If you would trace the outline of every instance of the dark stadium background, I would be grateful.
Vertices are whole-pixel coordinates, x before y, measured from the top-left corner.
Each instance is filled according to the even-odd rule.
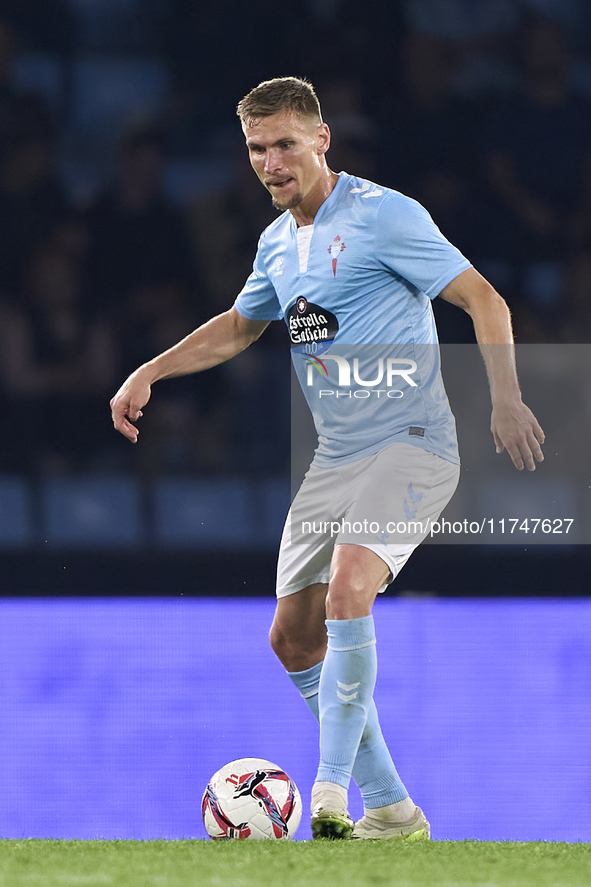
[[[268,196],[248,167],[234,105],[261,79],[288,74],[308,76],[315,84],[334,137],[328,163],[408,193],[424,203],[445,233],[501,291],[511,306],[518,344],[588,344],[591,329],[591,9],[585,0],[368,0],[305,0],[296,7],[261,1],[206,4],[187,0],[0,0],[0,574],[5,736],[2,763],[10,788],[0,807],[0,836],[201,836],[198,807],[204,774],[228,754],[273,754],[276,734],[284,767],[291,761],[305,790],[313,776],[315,733],[265,645],[272,609],[276,551],[290,490],[290,373],[286,331],[276,323],[248,353],[203,376],[158,383],[142,424],[137,448],[112,430],[107,402],[130,371],[232,303],[251,267],[259,233],[274,217]],[[590,675],[588,608],[589,545],[429,546],[417,551],[380,607],[403,622],[448,606],[440,631],[452,631],[448,666],[470,675],[473,632],[491,626],[489,669],[481,662],[462,699],[426,696],[408,704],[425,731],[420,752],[440,766],[432,798],[409,739],[407,770],[438,811],[435,837],[534,837],[584,840],[580,827],[554,832],[532,787],[547,779],[546,800],[583,784],[584,690]],[[482,682],[492,685],[490,705],[506,715],[491,719],[505,739],[518,721],[524,727],[503,764],[505,793],[518,786],[524,820],[507,831],[474,806],[481,785],[495,793],[487,763],[498,745],[476,702]],[[527,662],[537,701],[522,721],[516,695],[513,722],[501,709],[513,682],[497,686],[495,669]],[[473,343],[470,324],[460,311],[435,301],[442,342]],[[162,735],[147,729],[118,756],[116,737],[147,713],[155,686]],[[420,674],[439,632],[421,634],[420,619],[412,638],[395,638]],[[536,741],[554,754],[529,783],[523,776],[523,742],[536,736]],[[455,796],[450,808],[443,802],[462,773],[470,811]],[[294,758],[299,730],[309,731],[309,759]],[[118,657],[126,649],[140,657],[123,680]],[[479,760],[464,761],[481,742],[480,726],[492,744]],[[230,706],[236,717],[222,728],[213,714]],[[453,756],[454,726],[471,740]],[[583,461],[588,440],[573,435],[572,444]],[[247,749],[234,740],[258,723]],[[206,701],[206,722],[194,707],[194,696]],[[110,613],[116,621],[120,644],[110,637]],[[158,772],[159,748],[169,768]],[[442,734],[442,710],[452,714]]]

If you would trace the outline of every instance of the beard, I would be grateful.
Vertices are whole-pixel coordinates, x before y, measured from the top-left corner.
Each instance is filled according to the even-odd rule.
[[[299,192],[292,196],[293,197],[286,201],[281,201],[276,198],[272,197],[272,204],[275,209],[281,212],[294,208],[300,204],[303,199],[303,195]]]

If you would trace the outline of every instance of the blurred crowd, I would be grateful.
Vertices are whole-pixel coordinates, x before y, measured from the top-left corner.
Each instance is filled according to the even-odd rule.
[[[249,169],[234,108],[241,96],[263,78],[293,73],[314,81],[334,140],[328,157],[331,168],[365,176],[421,200],[446,235],[505,296],[513,313],[517,342],[589,342],[591,326],[591,10],[585,0],[366,0],[362,13],[352,0],[304,0],[295,16],[264,0],[243,4],[222,0],[213,6],[181,0],[0,0],[0,409],[0,472],[137,471],[144,473],[279,473],[289,469],[290,418],[288,338],[281,324],[273,324],[256,346],[226,365],[197,377],[159,383],[141,425],[141,444],[136,450],[112,431],[107,402],[129,372],[232,303],[250,271],[259,233],[276,216],[268,196]],[[461,311],[435,301],[442,342],[473,342],[470,320]]]

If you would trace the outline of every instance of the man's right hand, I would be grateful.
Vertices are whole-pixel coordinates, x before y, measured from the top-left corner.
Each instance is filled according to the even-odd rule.
[[[151,385],[146,379],[141,367],[130,375],[112,399],[110,403],[114,427],[133,443],[137,442],[139,431],[132,423],[143,417],[142,409],[150,399],[151,393]]]
[[[110,402],[115,429],[136,444],[139,431],[132,423],[142,416],[142,409],[151,397],[151,384],[159,379],[172,378],[203,371],[232,358],[258,339],[270,321],[256,321],[247,319],[233,307],[199,327],[179,342],[132,373]]]

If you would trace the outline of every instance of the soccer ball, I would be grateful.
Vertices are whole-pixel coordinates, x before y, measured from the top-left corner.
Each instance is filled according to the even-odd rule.
[[[202,801],[202,816],[207,833],[213,840],[246,839],[285,839],[292,838],[301,822],[302,806],[300,794],[295,784],[283,770],[266,760],[258,758],[244,758],[229,763],[214,774],[205,790]]]

